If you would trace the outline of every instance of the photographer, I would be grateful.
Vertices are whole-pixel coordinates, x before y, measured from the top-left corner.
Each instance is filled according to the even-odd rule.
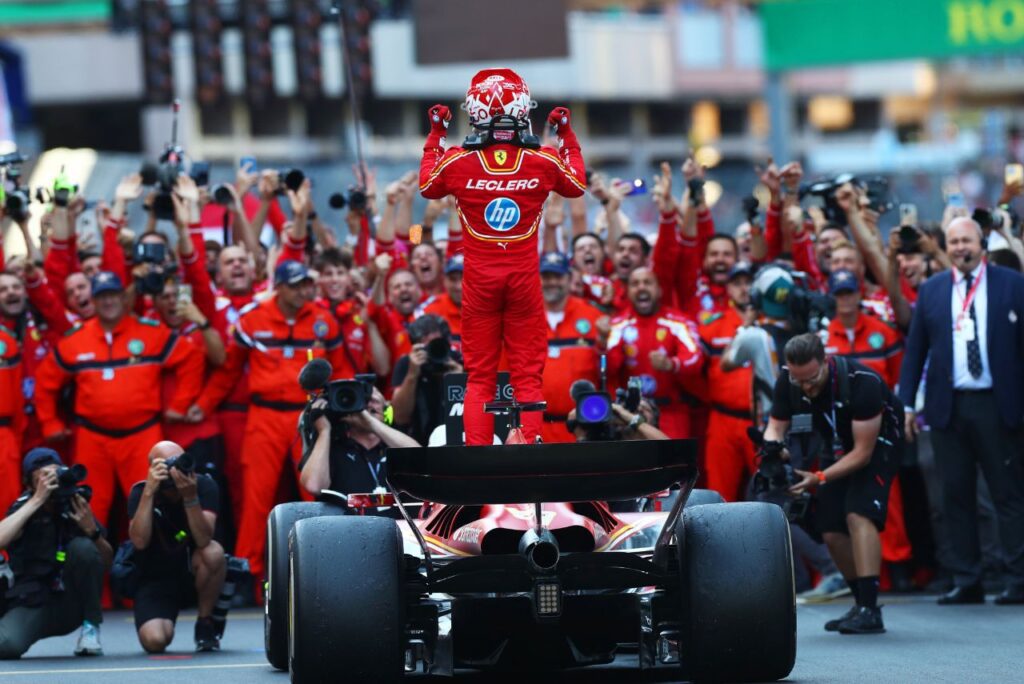
[[[392,384],[395,389],[393,396],[394,424],[406,430],[411,437],[421,444],[427,443],[432,430],[444,422],[443,391],[443,376],[447,373],[463,371],[461,356],[452,350],[448,324],[439,316],[428,314],[417,319],[408,326],[408,333],[413,344],[412,351],[398,359],[393,373]]]
[[[667,440],[671,438],[658,428],[659,413],[657,406],[646,399],[642,399],[635,414],[619,403],[611,403],[612,416],[609,423],[607,437],[595,436],[594,431],[578,421],[576,408],[571,410],[566,421],[566,427],[575,437],[577,442],[616,440]]]
[[[75,650],[75,655],[102,655],[99,626],[102,622],[100,600],[104,570],[110,566],[113,553],[75,478],[52,449],[36,448],[27,453],[21,466],[27,490],[13,505],[0,525],[0,548],[7,552],[13,576],[5,595],[7,610],[0,622],[0,658],[19,658],[36,642],[47,637],[68,634],[80,625],[81,630]]]
[[[223,585],[226,571],[225,550],[212,538],[218,512],[218,495],[216,483],[207,475],[194,473],[194,460],[175,442],[163,441],[153,446],[149,454],[150,467],[146,480],[135,484],[128,496],[129,536],[135,550],[140,583],[134,597],[134,618],[139,641],[147,653],[162,653],[172,641],[177,613],[194,589],[197,600],[198,613],[194,633],[196,651],[219,650],[217,631],[211,615]]]
[[[300,485],[312,495],[317,496],[325,489],[345,493],[369,493],[384,485],[384,475],[380,469],[386,465],[386,451],[387,447],[404,448],[421,446],[414,439],[383,422],[385,399],[375,387],[365,409],[360,412],[340,417],[341,426],[332,424],[331,417],[326,414],[328,399],[322,398],[315,400],[310,408],[317,436],[300,469]]]
[[[795,495],[818,489],[816,519],[832,557],[856,597],[856,604],[841,618],[827,622],[824,629],[845,634],[881,633],[885,631],[877,601],[881,555],[879,532],[884,528],[889,491],[898,466],[902,406],[878,375],[853,360],[826,357],[820,337],[808,332],[792,338],[783,350],[787,366],[776,382],[770,420],[764,435],[763,454],[773,448],[779,451],[792,425],[794,436],[820,439],[820,471],[793,470],[800,479],[792,483],[788,491]],[[802,455],[809,464],[814,458],[810,447]]]

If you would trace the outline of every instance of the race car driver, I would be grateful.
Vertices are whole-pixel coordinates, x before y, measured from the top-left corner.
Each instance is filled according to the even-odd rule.
[[[471,81],[464,107],[477,134],[468,137],[465,146],[444,150],[446,130],[452,115],[446,106],[436,105],[428,110],[432,129],[425,143],[420,172],[420,192],[430,200],[455,195],[458,215],[464,227],[464,253],[463,346],[468,377],[463,411],[467,445],[491,445],[494,419],[483,411],[483,404],[494,395],[497,369],[503,346],[508,360],[516,399],[522,403],[543,401],[542,374],[547,352],[545,319],[538,271],[537,232],[543,205],[551,190],[565,197],[581,197],[586,187],[584,162],[566,107],[555,107],[547,118],[559,138],[560,151],[541,146],[530,132],[529,113],[535,105],[524,80],[509,69],[491,69],[478,72]],[[534,412],[523,415],[523,436],[530,443],[541,431],[542,414]]]

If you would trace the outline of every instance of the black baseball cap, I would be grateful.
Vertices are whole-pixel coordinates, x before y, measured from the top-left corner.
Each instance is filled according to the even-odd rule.
[[[300,262],[293,260],[284,260],[275,268],[274,280],[275,284],[282,284],[292,286],[301,283],[302,281],[311,279],[312,277],[308,269]]]

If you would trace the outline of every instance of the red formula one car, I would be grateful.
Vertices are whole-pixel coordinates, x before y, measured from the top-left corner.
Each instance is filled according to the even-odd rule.
[[[409,505],[398,506],[403,519],[340,514],[342,509],[321,503],[280,505],[271,513],[268,530],[268,587],[265,624],[267,657],[274,667],[291,670],[293,682],[391,682],[416,671],[451,675],[456,668],[537,671],[610,663],[619,653],[638,653],[639,668],[681,667],[684,678],[720,681],[766,681],[787,677],[795,661],[796,621],[789,527],[780,507],[762,503],[692,505],[696,501],[721,501],[715,493],[692,489],[697,475],[695,443],[687,441],[628,442],[393,449],[388,456],[390,496],[362,503],[385,504],[400,496],[426,501],[415,518]],[[677,486],[666,511],[615,514],[604,502],[644,497]]]

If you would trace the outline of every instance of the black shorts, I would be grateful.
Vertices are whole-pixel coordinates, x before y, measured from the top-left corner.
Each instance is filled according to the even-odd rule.
[[[847,513],[855,513],[870,519],[879,531],[884,530],[890,487],[899,467],[899,452],[889,445],[878,445],[875,450],[868,465],[847,477],[827,483],[819,488],[816,497],[815,519],[817,527],[821,533],[830,532],[848,533],[846,518]]]
[[[133,608],[136,631],[146,622],[153,619],[166,619],[174,623],[181,608],[195,599],[194,577],[191,573],[183,569],[179,574],[156,577],[143,577],[135,594]]]

